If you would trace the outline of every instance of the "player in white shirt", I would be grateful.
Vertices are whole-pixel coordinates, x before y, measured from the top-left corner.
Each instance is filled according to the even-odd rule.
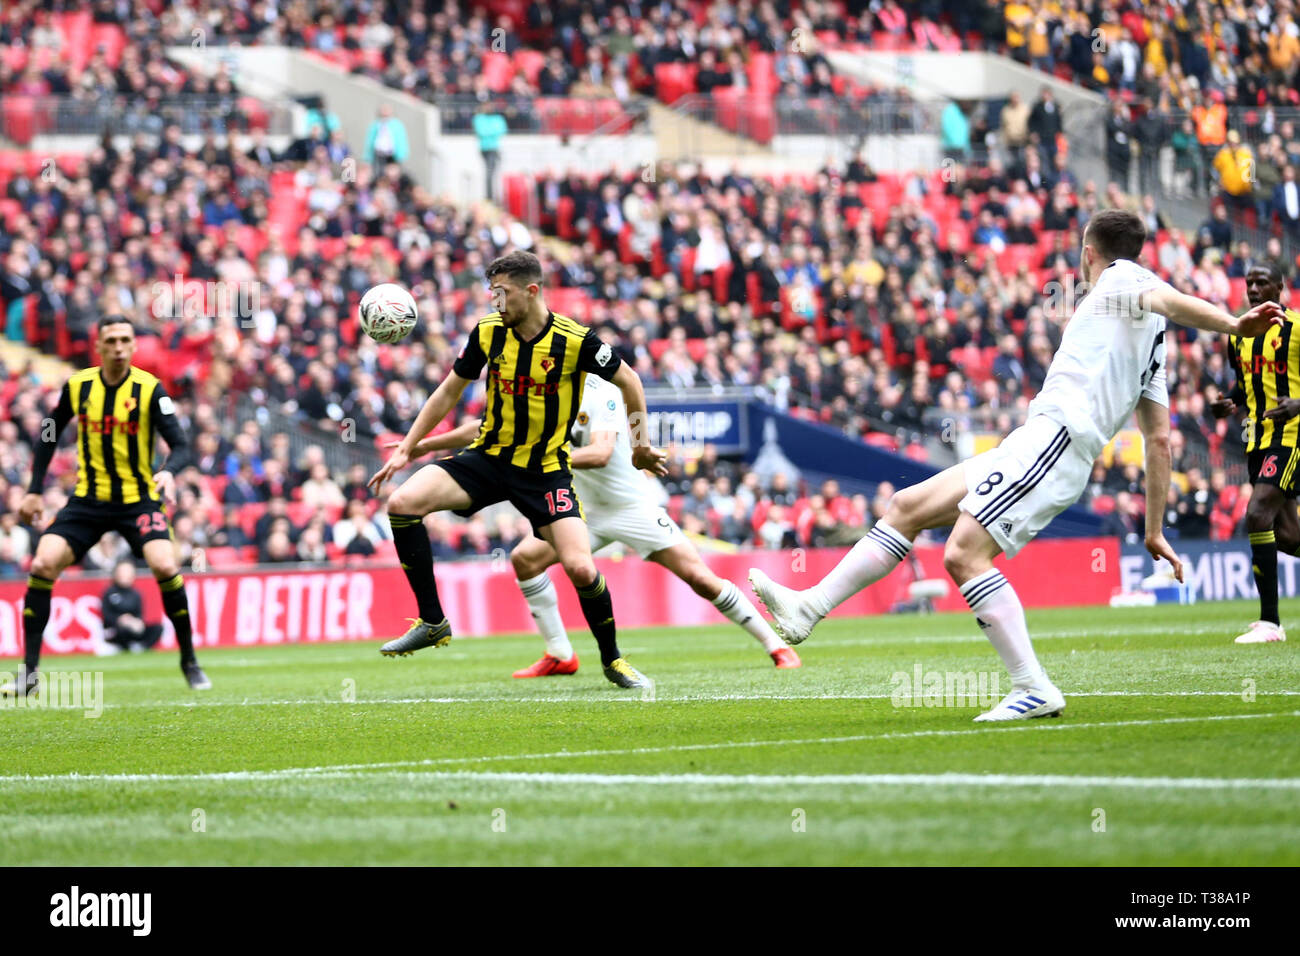
[[[1263,303],[1238,319],[1200,299],[1180,293],[1136,262],[1146,239],[1141,218],[1119,209],[1093,214],[1084,235],[1081,266],[1090,289],[1071,317],[1040,393],[1029,406],[1029,419],[995,448],[895,494],[884,517],[823,580],[802,592],[775,583],[755,568],[749,579],[787,643],[799,644],[831,610],[899,565],[922,530],[951,527],[943,562],[1010,673],[1013,691],[976,721],[999,721],[1058,715],[1066,702],[1041,667],[1031,645],[1020,600],[993,561],[1000,552],[1011,557],[1084,492],[1094,460],[1135,411],[1146,449],[1146,501],[1165,502],[1170,480],[1169,417],[1165,378],[1165,317],[1184,325],[1220,333],[1253,336],[1280,322],[1284,311],[1275,303]],[[1145,544],[1151,555],[1169,560],[1181,582],[1182,565],[1163,535],[1163,507],[1147,508]]]
[[[715,575],[664,509],[651,503],[652,491],[644,474],[633,465],[626,413],[620,390],[595,376],[587,375],[578,414],[570,434],[572,479],[589,531],[593,552],[613,542],[622,542],[645,559],[664,566],[758,640],[778,668],[796,668],[802,665],[796,652],[785,645],[739,587]],[[546,652],[536,663],[513,674],[517,678],[575,674],[580,662],[570,643],[558,609],[558,593],[545,570],[559,560],[553,548],[543,540],[531,536],[516,546],[510,555],[520,588],[546,642]],[[422,440],[415,449],[417,455],[471,444],[481,425],[476,419],[442,435]]]

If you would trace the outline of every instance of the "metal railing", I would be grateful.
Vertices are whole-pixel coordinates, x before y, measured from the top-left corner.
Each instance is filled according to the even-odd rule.
[[[680,115],[711,124],[757,144],[768,144],[774,136],[811,135],[862,139],[871,136],[933,134],[938,130],[938,104],[918,101],[905,96],[888,94],[859,101],[833,96],[813,97],[771,96],[747,93],[734,94],[724,90],[716,94],[686,94],[670,105]]]
[[[167,125],[177,124],[185,134],[246,132],[255,127],[264,128],[270,135],[287,135],[293,132],[292,104],[256,101],[244,96],[192,94],[166,97],[153,105],[141,98],[114,94],[95,96],[39,96],[7,95],[0,99],[0,134],[23,146],[39,135],[51,135],[160,134]]]
[[[383,464],[383,457],[375,447],[372,437],[359,432],[351,432],[345,422],[340,421],[337,430],[324,429],[316,422],[301,416],[288,415],[265,404],[258,403],[247,394],[239,394],[233,401],[232,416],[236,431],[248,420],[256,421],[264,435],[284,434],[289,437],[291,461],[300,461],[309,446],[320,446],[331,473],[336,476],[344,474],[353,465],[360,464],[366,467],[368,476]]]
[[[521,97],[505,94],[495,95],[483,101],[472,95],[448,95],[429,96],[428,101],[440,110],[442,132],[448,134],[473,134],[473,119],[485,101],[506,120],[509,132],[570,136],[600,134],[607,136],[625,134],[642,129],[647,122],[648,112],[644,104],[636,100],[620,101],[612,97],[571,98],[565,97]]]

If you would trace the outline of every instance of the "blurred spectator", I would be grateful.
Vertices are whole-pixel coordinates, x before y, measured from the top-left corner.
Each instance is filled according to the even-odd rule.
[[[160,623],[146,624],[144,620],[143,601],[135,585],[136,571],[134,564],[129,560],[121,560],[114,566],[110,585],[102,594],[101,607],[104,640],[118,650],[142,651],[156,646],[162,635],[162,627]]]

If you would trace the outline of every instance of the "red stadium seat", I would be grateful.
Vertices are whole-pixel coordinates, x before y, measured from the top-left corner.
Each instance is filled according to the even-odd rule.
[[[526,209],[530,184],[526,176],[512,173],[503,176],[503,185],[505,193],[507,211],[517,219],[526,220],[527,216]]]
[[[657,100],[671,106],[680,98],[696,91],[696,75],[699,69],[693,64],[663,63],[656,65],[654,71]]]
[[[1229,282],[1230,289],[1228,303],[1230,309],[1234,311],[1240,311],[1244,309],[1247,303],[1246,292],[1246,278],[1231,278]]]
[[[1002,252],[997,254],[996,259],[999,271],[1005,275],[1013,275],[1022,264],[1035,269],[1042,257],[1036,245],[1008,245]]]
[[[694,247],[686,246],[682,252],[679,270],[683,289],[688,292],[694,292],[697,284],[695,265],[698,250]]]
[[[514,65],[516,69],[524,74],[530,85],[535,86],[541,71],[545,64],[545,54],[537,50],[531,49],[520,49],[514,55]]]
[[[780,83],[775,67],[775,55],[769,52],[759,52],[751,55],[749,62],[746,67],[746,72],[749,85],[749,93],[755,96],[774,96],[779,89]]]
[[[557,233],[560,239],[571,240],[576,239],[576,231],[574,227],[575,209],[575,202],[573,198],[568,196],[563,196],[558,199],[557,206]]]
[[[729,289],[731,276],[734,270],[732,263],[723,263],[714,270],[713,277],[713,295],[716,302],[725,303],[730,301]]]
[[[712,95],[716,122],[725,129],[731,132],[738,132],[740,121],[740,103],[743,92],[733,87],[722,87],[713,91]]]
[[[242,557],[239,549],[232,547],[209,547],[203,550],[209,568],[227,568],[242,563]]]

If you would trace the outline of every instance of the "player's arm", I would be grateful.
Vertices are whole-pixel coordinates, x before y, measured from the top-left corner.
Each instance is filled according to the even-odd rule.
[[[376,492],[388,478],[405,468],[415,454],[416,445],[458,404],[466,387],[477,378],[482,364],[472,377],[465,377],[458,371],[467,351],[456,363],[456,368],[448,374],[425,403],[407,434],[397,445],[383,467],[370,478],[368,485]],[[477,343],[477,332],[470,340]]]
[[[646,436],[646,404],[644,392],[639,376],[615,354],[609,345],[602,343],[594,331],[589,330],[581,343],[578,364],[580,370],[597,375],[620,388],[627,411],[633,463],[637,468],[648,470],[657,475],[666,475],[665,453],[653,447]]]
[[[43,514],[43,489],[49,466],[55,453],[59,436],[73,417],[70,387],[65,383],[62,389],[58,403],[51,416],[42,422],[40,436],[33,453],[32,475],[28,490],[19,507],[19,520],[25,524],[30,524]]]
[[[482,419],[473,419],[450,431],[434,436],[428,436],[415,443],[410,457],[417,458],[439,451],[463,448],[472,444],[481,428]],[[401,440],[387,443],[387,448],[398,448],[401,444]]]
[[[1182,325],[1217,333],[1251,337],[1264,334],[1270,327],[1280,324],[1285,311],[1279,303],[1265,302],[1237,317],[1199,298],[1179,292],[1171,286],[1163,284],[1139,293],[1139,300],[1143,310],[1158,313]]]
[[[383,467],[369,480],[368,485],[376,492],[389,477],[405,468],[411,459],[416,446],[459,402],[466,387],[478,378],[487,362],[487,356],[482,343],[484,330],[481,322],[471,334],[465,346],[453,365],[452,369],[425,403],[404,439],[397,445]]]
[[[617,431],[603,430],[592,432],[590,442],[585,446],[573,450],[570,459],[570,467],[576,469],[592,469],[605,467],[609,462],[615,449],[618,435]]]
[[[1230,369],[1234,372],[1235,380],[1234,385],[1228,393],[1219,395],[1209,406],[1212,415],[1217,418],[1229,417],[1235,414],[1239,408],[1245,404],[1247,397],[1242,383],[1243,375],[1239,359],[1239,354],[1234,340],[1230,339],[1227,351],[1227,358]]]
[[[637,373],[626,363],[621,363],[616,372],[609,380],[621,389],[627,410],[633,462],[637,468],[647,470],[656,475],[662,476],[667,474],[666,453],[650,444],[647,429],[647,409],[643,386]]]
[[[1144,440],[1146,477],[1145,484],[1146,501],[1145,546],[1153,558],[1164,558],[1172,564],[1178,582],[1183,580],[1183,571],[1180,559],[1165,538],[1163,520],[1170,484],[1171,468],[1170,419],[1168,406],[1145,395],[1139,401],[1137,408],[1137,420]]]
[[[175,504],[175,475],[188,464],[190,456],[188,439],[184,429],[176,415],[173,402],[160,385],[154,388],[151,400],[151,419],[168,448],[168,457],[160,471],[154,475],[153,479],[163,496],[165,502],[170,506]]]

